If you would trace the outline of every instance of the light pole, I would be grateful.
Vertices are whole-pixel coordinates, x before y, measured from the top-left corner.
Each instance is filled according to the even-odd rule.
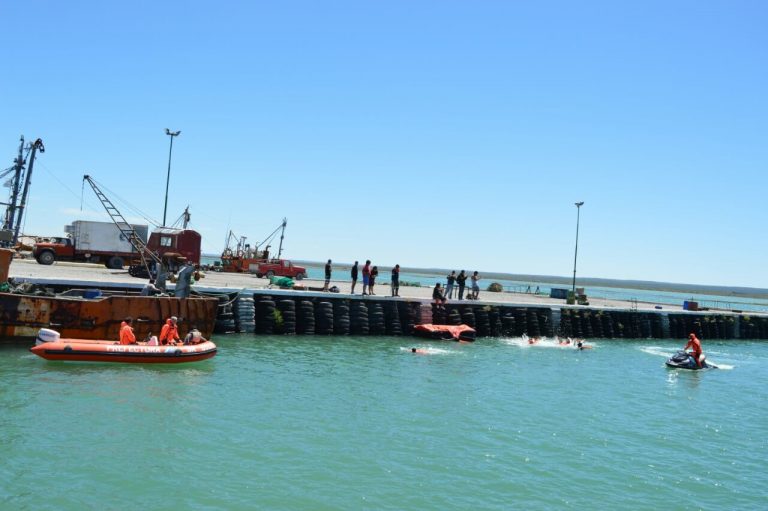
[[[580,202],[576,202],[575,205],[577,208],[576,238],[574,260],[574,265],[572,287],[572,292],[575,300],[576,296],[575,290],[576,276],[576,267],[578,248],[579,218],[580,220],[580,207],[584,205],[584,201]]]
[[[168,197],[169,182],[171,165],[171,160],[173,143],[173,139],[179,135],[180,135],[181,131],[177,131],[173,132],[166,128],[165,132],[170,138],[170,144],[167,175],[164,210],[162,227],[166,226],[167,203]]]

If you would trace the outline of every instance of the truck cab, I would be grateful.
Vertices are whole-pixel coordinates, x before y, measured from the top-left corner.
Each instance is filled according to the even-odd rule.
[[[43,241],[35,243],[33,251],[33,255],[39,264],[50,265],[56,260],[70,260],[74,258],[74,246],[70,238],[54,238],[49,241]]]
[[[263,277],[271,278],[273,276],[282,276],[289,277],[301,280],[307,277],[306,268],[295,265],[290,260],[276,259],[265,261],[250,265],[250,271],[260,278]]]
[[[177,229],[165,227],[161,227],[156,229],[151,233],[146,247],[161,257],[166,253],[177,253],[184,257],[192,264],[199,264],[201,253],[201,235],[196,231],[188,229]]]

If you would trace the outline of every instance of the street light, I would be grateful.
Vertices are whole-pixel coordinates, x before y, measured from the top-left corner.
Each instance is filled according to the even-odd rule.
[[[170,136],[170,144],[168,166],[166,186],[165,199],[164,211],[162,227],[163,225],[163,228],[166,224],[167,204],[169,183],[171,164],[171,160],[173,141],[174,137],[180,135],[181,131],[177,131],[173,132],[167,128],[165,129],[166,135]]]
[[[578,240],[580,212],[580,207],[584,205],[584,201],[574,203],[577,208],[576,238],[574,260],[573,280],[572,285],[572,292],[575,300],[576,296],[575,290],[576,291],[575,285],[576,281],[576,267],[578,248]]]

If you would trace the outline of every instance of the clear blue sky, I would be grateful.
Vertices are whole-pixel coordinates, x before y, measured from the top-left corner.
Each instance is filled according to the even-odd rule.
[[[228,229],[259,242],[287,216],[285,256],[298,259],[350,261],[371,258],[374,263],[568,276],[572,273],[577,201],[582,200],[578,274],[582,276],[767,287],[768,221],[768,3],[759,1],[529,2],[388,1],[270,2],[2,2],[0,103],[0,169],[11,166],[20,136],[43,139],[48,150],[38,159],[26,224],[27,233],[56,236],[71,220],[95,217],[99,204],[87,189],[85,211],[80,213],[81,176],[86,172],[155,219],[162,219],[168,149],[165,127],[183,131],[174,144],[168,217],[175,219],[189,203],[194,227],[203,234],[204,252],[221,252]]]

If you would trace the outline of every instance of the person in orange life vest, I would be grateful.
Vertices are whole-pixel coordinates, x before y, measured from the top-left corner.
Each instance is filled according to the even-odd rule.
[[[696,362],[698,368],[702,367],[703,354],[700,341],[694,333],[690,333],[688,342],[684,348],[684,351],[691,347],[692,351],[691,354]]]
[[[134,334],[132,326],[132,318],[128,317],[121,323],[121,327],[119,335],[119,343],[122,345],[126,345],[135,344],[136,342],[135,334]]]
[[[177,317],[173,316],[167,320],[165,325],[162,327],[159,339],[160,343],[164,345],[176,342],[180,340],[178,333],[177,322]]]

